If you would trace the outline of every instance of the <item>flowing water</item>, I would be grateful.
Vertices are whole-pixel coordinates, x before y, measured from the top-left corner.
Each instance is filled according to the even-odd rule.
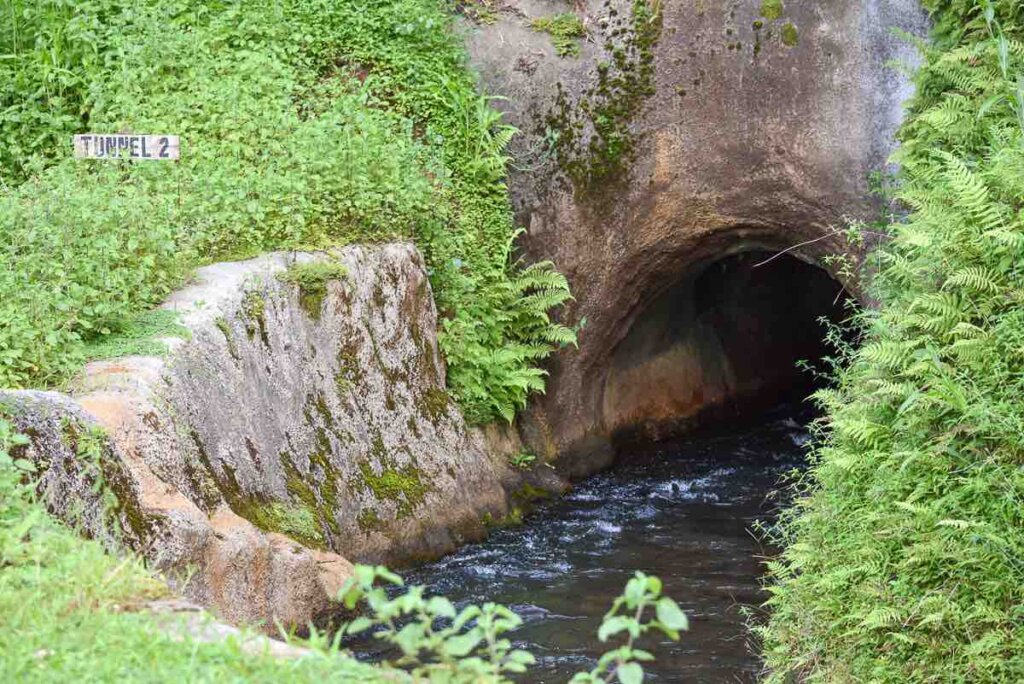
[[[530,650],[540,663],[523,682],[566,682],[575,671],[590,669],[608,645],[598,642],[595,635],[602,616],[634,571],[642,570],[663,578],[666,593],[676,599],[691,618],[691,627],[677,644],[666,641],[656,646],[657,661],[647,667],[650,682],[756,682],[759,664],[746,631],[747,614],[764,599],[759,582],[767,550],[750,530],[755,520],[770,520],[780,503],[771,496],[783,474],[802,465],[806,415],[789,408],[777,411],[755,424],[724,428],[678,440],[622,452],[617,467],[579,483],[568,495],[540,506],[519,526],[495,530],[485,542],[464,547],[459,552],[405,574],[408,583],[427,585],[430,594],[444,594],[457,603],[495,601],[513,608],[526,623],[511,636],[518,647]]]

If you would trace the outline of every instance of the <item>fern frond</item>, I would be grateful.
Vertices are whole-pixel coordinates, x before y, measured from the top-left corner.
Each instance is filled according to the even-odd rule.
[[[997,229],[986,231],[983,236],[1003,246],[1018,250],[1024,249],[1024,232],[1010,229],[997,228]]]
[[[976,109],[972,98],[956,93],[947,93],[940,103],[920,115],[918,121],[928,124],[941,131],[948,131],[961,121],[974,119]]]
[[[894,370],[901,368],[911,356],[913,349],[912,343],[905,341],[883,340],[871,343],[863,347],[861,354],[863,358],[869,362]]]
[[[555,270],[554,264],[549,261],[542,261],[533,264],[519,271],[512,282],[513,290],[518,293],[523,293],[533,289],[560,290],[566,293],[567,299],[571,298],[570,290],[568,282],[564,275]]]
[[[951,345],[950,350],[951,354],[963,362],[971,364],[983,363],[989,356],[992,350],[990,342],[987,338],[981,337],[973,339],[963,339],[957,340]]]
[[[546,327],[542,334],[543,339],[552,344],[560,346],[571,346],[578,347],[578,337],[576,332],[570,328],[562,325],[553,325]]]
[[[933,333],[949,332],[961,321],[964,316],[960,299],[956,294],[945,292],[937,293],[924,293],[913,300],[910,307],[910,312],[922,311],[931,315],[925,317],[921,327]]]
[[[835,424],[837,435],[846,435],[859,446],[875,449],[881,445],[888,434],[888,429],[885,425],[865,420],[858,420],[854,419]]]
[[[999,275],[983,266],[971,266],[959,270],[948,277],[945,284],[978,292],[996,293],[1000,291]]]

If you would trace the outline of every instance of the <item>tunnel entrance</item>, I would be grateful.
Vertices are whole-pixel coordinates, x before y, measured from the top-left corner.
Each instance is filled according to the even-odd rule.
[[[825,342],[828,322],[839,323],[846,315],[844,290],[826,271],[799,259],[764,251],[747,251],[700,262],[623,317],[623,337],[604,348],[609,364],[591,376],[598,389],[611,442],[602,434],[597,449],[580,453],[586,460],[578,472],[592,476],[576,481],[566,496],[546,499],[529,512],[524,525],[493,529],[484,543],[467,546],[444,560],[420,568],[406,578],[458,603],[494,601],[511,606],[525,621],[513,638],[538,656],[538,665],[523,682],[567,681],[576,672],[591,668],[608,646],[595,637],[605,611],[622,589],[623,575],[634,568],[652,572],[695,620],[682,643],[659,645],[657,661],[645,664],[646,671],[663,681],[755,682],[762,664],[745,641],[750,613],[768,597],[761,587],[762,559],[775,552],[750,531],[751,520],[772,520],[782,499],[768,497],[784,474],[805,466],[806,425],[814,412],[790,401],[804,398],[814,386],[814,375],[798,368],[799,359],[813,363],[834,352]]]
[[[725,418],[807,396],[814,388],[815,374],[798,363],[820,364],[822,358],[834,352],[825,340],[828,322],[838,323],[848,315],[847,296],[841,285],[822,269],[792,256],[762,251],[747,251],[695,266],[645,306],[616,350],[603,388],[603,421],[616,445],[667,438],[717,418]]]

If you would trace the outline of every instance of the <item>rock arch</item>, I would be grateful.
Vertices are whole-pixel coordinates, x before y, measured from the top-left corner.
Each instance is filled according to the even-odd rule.
[[[894,28],[922,35],[928,20],[916,0],[837,0],[833,2],[661,0],[655,31],[638,40],[633,0],[590,0],[557,7],[535,0],[509,0],[495,23],[468,26],[469,52],[487,91],[507,98],[496,103],[522,132],[513,148],[514,162],[510,185],[518,218],[529,229],[519,243],[528,259],[552,259],[569,278],[577,300],[565,315],[570,322],[587,321],[578,351],[563,353],[553,362],[547,394],[535,401],[521,425],[532,448],[559,461],[567,474],[590,472],[607,463],[620,409],[608,406],[608,379],[617,352],[640,313],[699,266],[743,252],[781,250],[807,243],[788,256],[822,266],[824,256],[846,250],[835,229],[851,219],[876,219],[882,208],[871,195],[869,177],[884,169],[911,85],[886,62],[915,59],[912,48],[892,34]],[[532,18],[579,7],[590,38],[581,41],[579,57],[557,57],[548,36],[531,29]],[[624,153],[609,161],[610,140],[627,145]],[[610,126],[595,121],[610,112],[620,118]],[[576,149],[565,149],[567,138],[576,142]]]

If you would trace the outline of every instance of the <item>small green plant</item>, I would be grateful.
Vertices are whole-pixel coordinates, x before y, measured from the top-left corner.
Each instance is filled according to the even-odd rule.
[[[403,655],[390,666],[408,669],[415,678],[452,684],[483,682],[504,682],[506,674],[523,673],[536,659],[529,652],[515,648],[505,635],[522,624],[522,619],[506,607],[491,603],[482,606],[470,605],[458,611],[445,597],[425,597],[425,587],[414,587],[392,599],[384,586],[377,586],[378,581],[391,586],[404,586],[401,578],[383,567],[355,566],[353,577],[342,590],[340,597],[346,608],[353,609],[363,602],[370,614],[355,619],[342,628],[341,634],[354,635],[375,628],[374,637],[399,648]]]
[[[17,432],[9,422],[0,417],[0,566],[6,566],[14,562],[24,549],[24,535],[45,517],[45,512],[39,507],[27,510],[23,502],[35,499],[35,487],[31,477],[35,472],[35,466],[30,460],[16,456],[14,450],[29,443],[28,438]]]
[[[527,470],[531,468],[537,460],[537,457],[532,453],[525,451],[520,451],[510,457],[509,461],[512,466],[520,469]]]
[[[580,52],[579,40],[586,36],[586,30],[580,18],[574,12],[567,12],[556,15],[533,19],[530,24],[533,29],[547,33],[551,36],[555,46],[556,54],[563,57],[570,56],[578,56]]]
[[[644,678],[642,663],[654,660],[652,652],[635,647],[638,641],[650,632],[657,632],[674,641],[679,639],[679,633],[689,629],[688,618],[673,599],[662,595],[662,583],[659,578],[638,572],[627,583],[623,594],[615,600],[612,607],[605,616],[597,636],[603,642],[618,635],[625,635],[625,642],[619,647],[603,654],[594,669],[586,673],[579,673],[573,677],[570,684],[602,684],[616,680],[622,684],[641,684]],[[653,617],[649,614],[653,608]]]
[[[335,639],[372,631],[373,637],[398,648],[402,655],[388,666],[406,669],[415,679],[448,684],[500,684],[508,681],[506,675],[524,673],[536,660],[530,652],[514,648],[507,635],[523,623],[514,612],[499,604],[469,605],[459,610],[445,597],[426,597],[424,586],[409,587],[403,594],[395,595],[388,590],[405,586],[402,578],[381,566],[356,565],[353,576],[342,589],[339,598],[347,609],[365,608],[365,614],[342,626]],[[573,676],[572,683],[601,684],[616,680],[624,684],[639,684],[643,679],[643,663],[655,659],[651,652],[636,647],[637,642],[650,632],[657,632],[673,640],[679,640],[679,632],[688,629],[688,619],[675,601],[662,595],[662,582],[638,571],[604,617],[597,636],[603,642],[623,634],[626,643],[601,656],[595,670]]]
[[[794,24],[790,23],[786,23],[782,28],[781,33],[781,39],[784,45],[788,47],[794,47],[798,45],[799,41],[799,35],[798,30]]]
[[[279,273],[277,277],[280,281],[297,285],[303,290],[310,291],[324,289],[328,281],[344,279],[348,274],[347,268],[342,264],[330,261],[312,261],[310,262],[298,262],[291,265],[283,272]]]
[[[323,301],[327,293],[327,285],[328,281],[344,279],[347,275],[347,268],[342,264],[330,261],[294,262],[286,271],[279,273],[277,277],[280,281],[298,286],[300,303],[303,309],[315,320],[319,320]]]
[[[478,23],[488,25],[496,23],[499,18],[499,11],[496,5],[501,0],[458,0],[456,6],[459,12],[468,18]]]
[[[780,18],[784,11],[784,7],[783,0],[762,0],[760,8],[760,15],[769,21],[774,21]]]

